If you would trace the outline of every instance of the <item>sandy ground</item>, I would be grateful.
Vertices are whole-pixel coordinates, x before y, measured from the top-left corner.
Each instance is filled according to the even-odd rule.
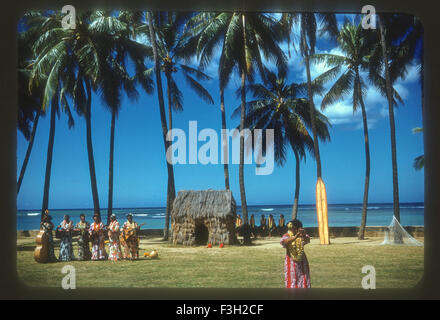
[[[194,251],[200,250],[200,248],[204,248],[204,246],[185,247],[180,245],[174,246],[171,243],[162,241],[161,237],[149,237],[147,238],[141,238],[140,244],[140,248],[165,248],[169,252],[179,252],[183,249],[187,250],[188,253]],[[347,245],[370,246],[377,246],[381,244],[384,239],[381,237],[371,237],[361,241],[354,237],[340,237],[338,238],[331,238],[331,245],[336,246]],[[280,245],[280,238],[276,237],[269,237],[265,238],[259,238],[252,241],[252,248],[264,250],[271,248],[278,248]],[[19,237],[17,240],[17,245],[24,245],[35,244],[35,240],[31,237]],[[322,246],[319,242],[319,238],[312,238],[309,247],[314,246]],[[416,238],[420,242],[424,242],[424,238]],[[55,245],[60,241],[55,238]]]
[[[384,238],[382,237],[371,237],[364,240],[358,240],[357,237],[340,237],[338,238],[331,238],[330,240],[332,245],[338,246],[343,245],[375,246],[379,245],[383,242]],[[174,250],[178,251],[183,248],[192,249],[196,250],[202,246],[194,247],[172,246],[172,245],[163,241],[159,238],[153,238],[141,239],[141,246],[150,247],[158,247],[167,246],[168,251],[172,251]],[[254,248],[264,250],[270,248],[278,248],[280,245],[280,238],[274,237],[260,238],[252,241]],[[318,238],[313,238],[308,246],[321,246]],[[421,238],[415,238],[419,241],[423,243],[425,239]]]

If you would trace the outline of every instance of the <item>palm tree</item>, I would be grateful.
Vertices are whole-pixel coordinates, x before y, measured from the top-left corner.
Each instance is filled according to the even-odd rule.
[[[56,21],[43,32],[34,45],[37,56],[34,69],[36,75],[48,75],[44,98],[43,105],[50,101],[58,103],[57,93],[60,97],[60,101],[65,108],[68,106],[66,96],[72,97],[77,112],[86,119],[86,139],[93,200],[95,213],[100,214],[98,193],[96,179],[91,132],[91,111],[92,85],[96,88],[99,65],[97,50],[93,38],[88,29],[88,16],[83,13],[77,12],[77,28],[73,30],[62,28],[61,23],[62,18],[59,13],[55,13],[49,17]],[[43,212],[48,207],[44,195],[43,206]],[[63,88],[59,88],[61,83],[64,83]]]
[[[255,99],[246,103],[246,110],[245,127],[250,129],[252,132],[256,129],[261,129],[264,131],[270,129],[274,129],[274,156],[278,165],[282,166],[286,163],[287,152],[286,147],[290,145],[295,156],[296,164],[295,174],[296,178],[294,202],[292,209],[292,219],[296,219],[297,215],[298,207],[300,184],[300,163],[301,159],[305,159],[306,151],[310,152],[313,151],[313,141],[307,129],[311,127],[311,122],[308,102],[306,98],[300,98],[306,94],[307,84],[286,83],[286,79],[282,76],[278,78],[273,72],[269,71],[266,74],[266,79],[264,83],[252,84],[247,86],[247,90],[251,91]],[[318,137],[323,141],[330,140],[328,128],[330,125],[327,118],[317,110],[315,121],[317,128]],[[241,113],[241,105],[234,111],[233,116],[239,116]],[[313,83],[313,87],[317,87],[318,83]]]
[[[42,88],[36,88],[31,92],[29,89],[30,76],[31,76],[30,64],[32,59],[32,48],[30,44],[35,40],[35,36],[30,31],[22,31],[18,36],[19,49],[18,54],[18,112],[17,127],[22,133],[27,141],[29,141],[24,160],[22,165],[17,183],[17,196],[20,190],[32,149],[40,115],[44,114],[41,109],[42,95]],[[30,127],[32,122],[32,130]]]
[[[397,161],[394,109],[397,104],[393,94],[393,84],[397,79],[405,77],[408,70],[407,68],[414,58],[416,54],[417,45],[420,41],[423,30],[419,20],[409,16],[393,14],[389,15],[382,14],[377,16],[379,28],[377,33],[370,33],[369,44],[372,49],[370,57],[370,65],[369,76],[372,81],[378,83],[384,88],[382,92],[387,98],[390,125],[391,143],[393,187],[393,195],[394,215],[399,222],[400,220],[400,214]],[[383,71],[385,79],[380,75]],[[396,29],[395,25],[402,26]],[[403,102],[400,98],[398,102]]]
[[[337,38],[339,47],[342,51],[342,55],[330,54],[316,54],[311,57],[314,61],[323,62],[339,71],[343,66],[345,70],[340,76],[326,94],[322,100],[321,109],[324,110],[330,105],[342,99],[350,93],[352,94],[353,108],[353,112],[356,112],[359,106],[361,107],[364,134],[365,152],[366,165],[365,168],[365,177],[363,203],[361,223],[358,236],[358,240],[363,240],[366,224],[368,197],[370,174],[370,159],[369,140],[367,118],[363,97],[365,90],[365,86],[360,74],[360,69],[367,69],[366,60],[369,54],[369,48],[366,44],[364,36],[364,30],[360,23],[356,26],[346,21]]]
[[[264,80],[264,68],[262,56],[276,64],[280,73],[285,72],[286,68],[286,57],[277,43],[283,38],[279,30],[277,21],[271,15],[260,13],[237,12],[210,13],[204,16],[196,16],[193,20],[203,21],[195,28],[199,34],[197,45],[197,51],[201,61],[201,67],[207,64],[213,56],[214,49],[217,45],[221,44],[221,53],[219,65],[219,75],[221,104],[224,110],[223,92],[235,67],[241,76],[241,104],[240,127],[240,154],[239,177],[241,204],[244,225],[249,227],[244,178],[244,136],[243,132],[245,117],[246,93],[245,89],[246,80],[253,81],[256,70]],[[245,231],[244,242],[250,244],[250,234]],[[225,186],[228,187],[227,175],[225,166]],[[222,109],[222,127],[224,125]]]
[[[321,25],[319,35],[328,34],[333,39],[337,37],[338,31],[336,18],[334,14],[325,14],[303,13],[297,14],[287,13],[282,15],[280,21],[283,28],[284,34],[290,44],[292,26],[298,22],[300,29],[300,37],[299,44],[300,52],[304,60],[307,79],[307,88],[309,107],[311,118],[311,125],[313,134],[314,150],[314,155],[317,167],[317,191],[318,185],[322,186],[322,190],[317,196],[317,208],[318,218],[321,216],[319,207],[324,206],[325,211],[322,218],[324,222],[324,226],[328,224],[326,222],[328,218],[326,209],[327,207],[326,195],[322,196],[322,192],[325,193],[325,186],[322,177],[321,160],[317,136],[317,132],[314,114],[316,112],[313,99],[314,93],[312,87],[312,82],[310,70],[310,56],[315,53],[317,30],[318,25]],[[322,244],[330,244],[328,236],[328,228],[323,227],[327,230],[319,230],[324,233],[320,237]]]
[[[149,31],[149,38],[153,53],[153,57],[155,66],[156,86],[157,91],[158,95],[160,116],[161,120],[162,131],[163,141],[164,139],[165,155],[171,143],[166,139],[168,130],[167,126],[165,109],[161,76],[161,69],[158,51],[156,42],[157,38],[154,26],[153,17],[152,13],[148,12],[146,14]],[[169,218],[171,214],[172,203],[175,197],[174,174],[173,166],[167,161],[168,181],[167,193],[166,216],[164,234],[163,240],[168,240],[169,234]]]
[[[50,104],[50,124],[44,186],[42,206],[42,218],[44,213],[48,208],[51,171],[55,133],[56,114],[60,112],[60,108],[59,101],[61,101],[64,110],[68,116],[69,129],[74,123],[71,112],[64,95],[65,90],[64,86],[68,79],[67,73],[64,72],[68,55],[65,41],[57,41],[53,39],[68,36],[68,31],[61,27],[61,17],[58,13],[50,14],[44,14],[37,12],[31,12],[24,16],[24,23],[28,33],[39,34],[34,39],[32,46],[32,54],[34,58],[30,66],[32,67],[29,77],[29,88],[30,92],[42,89],[41,110],[45,113]]]
[[[310,56],[315,53],[317,30],[318,26],[320,26],[319,35],[322,36],[328,34],[331,39],[336,39],[339,33],[336,18],[334,14],[323,14],[307,13],[293,14],[287,13],[282,15],[280,22],[284,27],[285,36],[290,44],[290,35],[293,24],[298,23],[300,28],[300,41],[299,45],[300,51],[305,63],[307,79],[307,88],[310,111],[312,116],[315,111],[314,103],[313,99],[314,93],[312,89],[312,81],[310,71]],[[317,179],[322,178],[322,174],[321,163],[318,140],[316,138],[316,129],[313,116],[312,119],[312,128],[314,140],[314,150],[317,167]]]
[[[98,80],[98,84],[104,104],[108,107],[112,115],[111,121],[109,163],[109,184],[107,214],[107,223],[109,223],[113,207],[113,183],[114,149],[115,125],[117,115],[121,107],[121,97],[124,91],[130,100],[135,100],[139,97],[135,85],[136,81],[142,81],[142,85],[147,93],[152,93],[153,89],[152,80],[149,73],[144,71],[145,69],[143,62],[148,53],[145,47],[130,38],[130,31],[126,23],[121,18],[121,13],[118,17],[111,12],[100,11],[96,11],[91,15],[90,32],[94,32],[95,45],[99,48],[100,60],[100,76]],[[126,70],[127,55],[135,64],[135,68],[140,73],[131,78]]]
[[[185,23],[189,18],[191,14],[184,13],[164,12],[153,15],[156,39],[156,48],[159,60],[162,61],[161,69],[165,76],[167,88],[168,116],[168,130],[173,130],[173,118],[172,111],[183,111],[183,96],[173,75],[180,71],[190,88],[201,98],[209,104],[213,104],[214,102],[211,96],[198,80],[211,80],[209,76],[185,63],[191,57],[194,50],[191,39],[190,34],[184,31],[184,27]],[[166,215],[166,226],[168,226],[172,209],[172,205],[175,197],[175,181],[169,178],[169,186],[168,207]],[[149,27],[143,25],[136,29],[138,33],[142,33],[149,36]],[[168,235],[164,236],[167,240]],[[197,79],[193,78],[194,75]]]
[[[158,57],[162,62],[161,69],[165,75],[167,86],[168,114],[168,129],[172,131],[172,111],[183,111],[183,95],[178,85],[173,76],[176,73],[180,72],[192,90],[207,103],[213,104],[214,102],[211,96],[198,80],[210,80],[211,78],[203,72],[192,67],[187,63],[194,53],[194,40],[190,32],[185,32],[185,25],[191,14],[186,13],[162,12],[154,15],[156,35],[157,37],[156,42]],[[143,33],[148,35],[148,30],[144,24],[136,30],[138,32]],[[197,79],[193,78],[194,75]]]

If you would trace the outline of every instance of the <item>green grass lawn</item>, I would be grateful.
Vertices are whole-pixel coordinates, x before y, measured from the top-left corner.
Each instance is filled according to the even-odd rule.
[[[226,246],[222,248],[190,247],[174,246],[157,238],[141,240],[140,255],[153,249],[158,249],[159,259],[154,260],[142,257],[139,261],[77,261],[40,264],[33,259],[34,238],[19,238],[17,242],[17,269],[19,277],[27,286],[46,287],[59,287],[64,276],[61,272],[62,267],[68,263],[76,268],[76,287],[111,287],[116,288],[129,287],[152,288],[284,288],[283,266],[285,251],[280,245],[278,238],[262,239],[256,240],[252,246]],[[330,246],[321,246],[318,239],[314,239],[305,249],[310,264],[312,288],[361,288],[361,280],[365,275],[360,272],[364,265],[371,265],[376,268],[376,288],[406,288],[415,286],[423,275],[424,248],[404,246],[379,246],[383,239],[373,238],[362,241],[352,238],[333,238]],[[76,254],[77,248],[75,243],[74,249]]]

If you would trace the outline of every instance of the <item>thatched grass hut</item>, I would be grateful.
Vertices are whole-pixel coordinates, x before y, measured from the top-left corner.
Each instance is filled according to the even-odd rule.
[[[172,239],[174,244],[181,244],[190,246],[195,245],[205,245],[210,242],[212,245],[227,244],[234,244],[238,243],[235,232],[236,204],[231,191],[227,190],[209,190],[196,191],[188,190],[180,191],[174,201],[171,217],[172,221]]]

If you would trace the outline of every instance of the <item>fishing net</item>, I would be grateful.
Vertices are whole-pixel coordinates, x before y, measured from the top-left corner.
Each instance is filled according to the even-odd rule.
[[[394,215],[392,221],[385,232],[385,236],[384,241],[380,245],[398,245],[419,246],[423,246],[423,244],[411,236],[401,225]]]

